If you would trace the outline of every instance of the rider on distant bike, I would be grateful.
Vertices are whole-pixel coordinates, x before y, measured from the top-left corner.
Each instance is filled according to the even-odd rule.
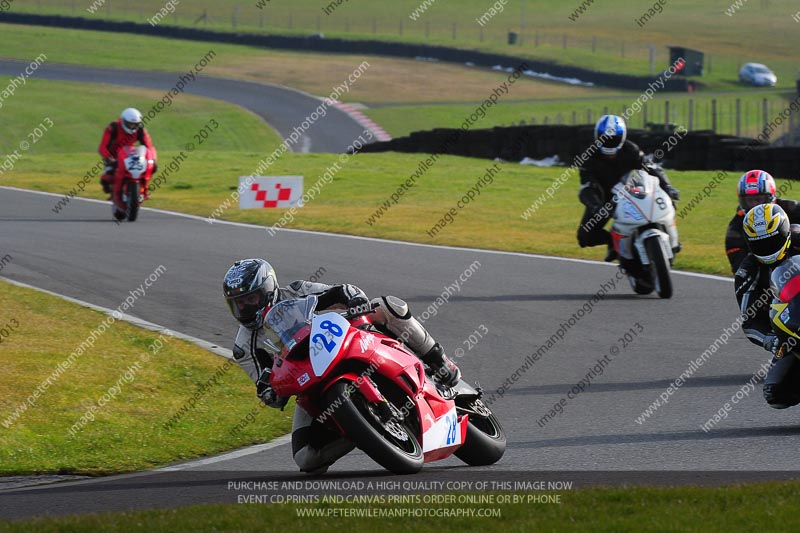
[[[615,203],[612,193],[612,189],[624,175],[633,170],[640,169],[659,178],[661,188],[674,200],[679,199],[679,191],[672,186],[663,170],[645,161],[644,155],[637,145],[627,139],[627,128],[623,118],[615,115],[604,115],[597,123],[594,130],[595,141],[601,143],[600,148],[592,153],[580,168],[581,187],[579,193],[579,199],[586,207],[577,234],[578,243],[582,248],[606,244],[608,249],[605,261],[611,262],[617,258],[611,235],[604,227],[614,213]]]
[[[264,319],[270,308],[280,301],[312,295],[318,295],[317,309],[321,310],[337,306],[353,313],[371,307],[375,308],[370,320],[375,326],[400,339],[434,372],[434,379],[445,386],[454,386],[460,379],[460,370],[445,354],[443,348],[411,314],[406,302],[394,296],[385,296],[369,301],[363,291],[356,286],[347,284],[333,285],[297,280],[284,287],[279,287],[275,273],[271,265],[263,259],[246,259],[235,262],[225,275],[222,289],[232,314],[240,323],[233,350],[234,359],[256,384],[257,394],[266,405],[282,409],[289,399],[277,396],[270,385],[270,379],[273,357],[265,348]],[[353,444],[340,436],[312,417],[300,407],[296,405],[293,423],[292,438],[293,458],[303,472],[324,473],[330,465],[353,449]]]
[[[136,108],[126,108],[121,114],[120,118],[110,123],[105,129],[98,150],[106,165],[104,173],[100,180],[104,193],[113,194],[112,198],[117,205],[121,205],[121,194],[122,180],[118,179],[117,167],[119,163],[116,158],[120,147],[134,145],[138,142],[153,151],[154,160],[156,155],[155,148],[147,131],[144,127],[142,121],[142,115]]]
[[[735,214],[728,225],[725,237],[725,248],[733,275],[738,270],[741,263],[748,254],[748,250],[743,225],[744,214],[757,205],[768,203],[779,205],[788,216],[791,224],[800,224],[800,202],[776,197],[777,190],[773,177],[768,173],[762,170],[750,170],[741,176],[737,185],[737,194],[739,201],[739,205]]]

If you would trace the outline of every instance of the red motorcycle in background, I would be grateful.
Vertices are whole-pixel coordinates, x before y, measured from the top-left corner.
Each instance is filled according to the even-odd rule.
[[[127,145],[119,148],[117,158],[118,163],[115,176],[114,194],[112,199],[113,213],[114,218],[119,221],[126,219],[133,223],[137,218],[140,205],[148,198],[147,190],[150,179],[154,171],[156,156],[155,151],[144,146]]]
[[[503,456],[506,446],[505,433],[495,416],[481,400],[482,391],[462,381],[452,388],[437,385],[427,374],[424,364],[398,340],[382,334],[368,320],[369,310],[355,316],[329,310],[316,314],[317,296],[310,296],[277,303],[266,316],[268,350],[276,354],[270,382],[277,395],[285,397],[296,396],[298,402],[310,415],[351,441],[381,466],[396,474],[418,473],[424,463],[443,459],[453,454],[469,465],[487,465],[495,463]]]

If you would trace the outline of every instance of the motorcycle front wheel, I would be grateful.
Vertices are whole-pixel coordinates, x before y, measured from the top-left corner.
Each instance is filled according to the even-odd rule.
[[[325,396],[326,411],[333,412],[333,417],[348,438],[371,458],[386,469],[396,474],[411,474],[421,471],[424,461],[422,446],[413,433],[405,424],[394,418],[386,422],[382,421],[378,406],[369,401],[357,390],[352,390],[348,383],[340,381],[334,384],[327,392]]]
[[[659,241],[660,237],[650,237],[644,243],[647,254],[650,260],[653,271],[653,280],[655,285],[655,289],[660,298],[666,299],[671,298],[673,290],[671,281],[669,265],[668,261],[663,252],[663,249]]]
[[[466,436],[464,444],[454,452],[454,455],[467,464],[473,466],[482,466],[494,464],[503,456],[506,448],[506,435],[498,420],[492,412],[479,399],[474,402],[480,402],[480,406],[470,406],[470,411],[488,411],[488,416],[484,417],[473,415],[469,416]]]
[[[128,221],[133,222],[137,219],[139,207],[139,183],[131,180],[127,185],[127,193],[126,214]]]

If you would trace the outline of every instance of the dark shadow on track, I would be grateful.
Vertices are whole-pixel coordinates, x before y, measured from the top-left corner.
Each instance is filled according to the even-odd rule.
[[[509,441],[508,448],[542,448],[599,445],[630,444],[681,441],[696,441],[726,439],[741,439],[763,437],[777,437],[796,436],[800,435],[800,426],[788,427],[771,427],[757,427],[713,429],[707,433],[699,428],[691,431],[656,433],[637,433],[613,435],[599,435],[517,442]]]
[[[674,383],[674,380],[654,380],[648,381],[617,383],[592,383],[590,387],[585,389],[583,393],[613,392],[641,390],[664,390]],[[683,383],[682,387],[687,388],[717,387],[737,387],[742,385],[752,378],[752,374],[741,374],[737,375],[728,375],[704,377],[690,378]],[[572,384],[557,384],[520,387],[515,387],[507,391],[506,395],[543,395],[564,393],[576,385]]]

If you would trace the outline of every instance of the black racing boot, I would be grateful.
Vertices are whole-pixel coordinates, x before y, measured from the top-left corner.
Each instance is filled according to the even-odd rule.
[[[607,253],[604,259],[605,262],[612,262],[617,259],[619,258],[619,256],[613,245],[614,244],[609,244],[608,248]]]
[[[442,346],[437,342],[421,360],[433,370],[435,381],[445,386],[452,387],[457,384],[461,376],[459,368],[446,355]]]
[[[112,187],[110,183],[109,183],[105,180],[101,178],[100,181],[102,188],[104,193],[108,194],[112,194]]]

